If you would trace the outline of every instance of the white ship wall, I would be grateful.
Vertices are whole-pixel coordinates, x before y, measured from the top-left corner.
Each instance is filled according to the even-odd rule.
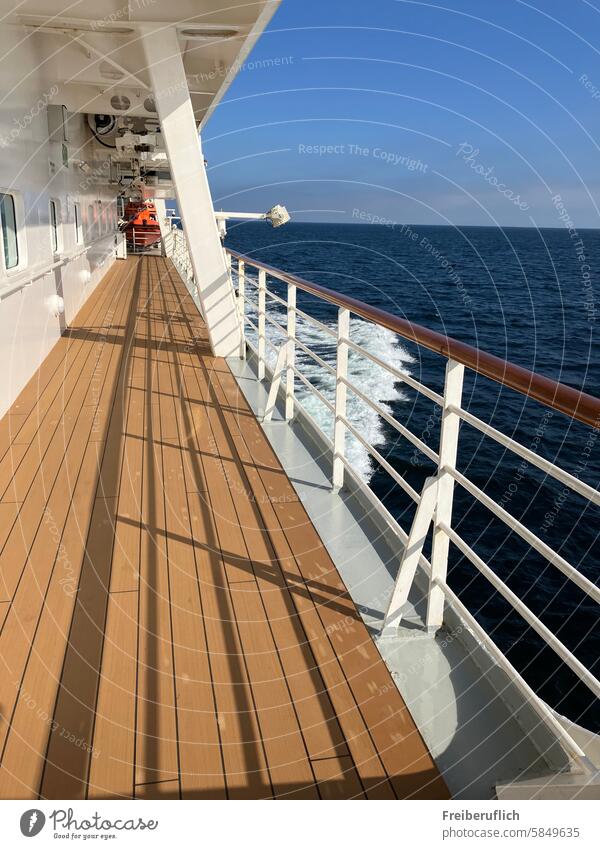
[[[0,192],[17,192],[24,220],[19,247],[20,256],[26,255],[25,267],[6,271],[0,266],[0,409],[3,415],[115,260],[116,190],[107,183],[107,153],[93,140],[84,115],[72,115],[67,122],[69,166],[62,167],[62,139],[49,141],[47,105],[57,105],[58,80],[45,76],[36,40],[40,37],[19,27],[3,26],[0,30]],[[57,256],[52,251],[49,205],[50,197],[60,201],[62,243]],[[84,244],[76,244],[74,202],[80,202]],[[20,285],[45,270],[60,258],[68,261],[21,289]],[[64,315],[57,313],[57,296],[64,298]],[[78,161],[86,161],[91,169],[85,174]],[[91,245],[85,254],[75,259],[68,258]],[[94,206],[94,216],[89,215],[89,205]]]

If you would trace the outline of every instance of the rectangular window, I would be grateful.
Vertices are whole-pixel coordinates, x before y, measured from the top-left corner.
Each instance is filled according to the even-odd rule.
[[[0,223],[2,231],[2,237],[4,260],[5,269],[10,269],[18,266],[19,258],[15,204],[13,195],[0,193]]]
[[[57,214],[57,206],[56,201],[50,199],[50,216],[51,238],[52,249],[54,253],[58,253],[59,251],[58,219]]]
[[[75,230],[76,244],[82,244],[83,240],[82,224],[81,217],[81,211],[79,203],[74,203],[74,214]]]

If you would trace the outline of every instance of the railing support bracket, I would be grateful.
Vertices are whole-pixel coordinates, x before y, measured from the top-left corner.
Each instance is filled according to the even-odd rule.
[[[403,553],[395,584],[385,617],[380,637],[396,637],[403,613],[403,609],[407,602],[421,556],[426,537],[435,514],[438,491],[438,477],[434,476],[426,479]],[[434,631],[438,629],[427,629]]]

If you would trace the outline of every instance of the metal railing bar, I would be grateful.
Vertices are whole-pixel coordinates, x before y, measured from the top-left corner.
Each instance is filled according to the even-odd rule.
[[[303,343],[294,336],[293,341],[309,356],[320,366],[335,376],[335,369],[316,354]],[[255,323],[246,315],[245,319],[258,333],[258,325]],[[275,323],[279,330],[287,336],[287,331],[284,330],[282,326]],[[268,316],[265,318],[273,323],[273,320]]]
[[[66,265],[78,259],[85,254],[92,248],[100,243],[105,241],[112,236],[118,235],[121,231],[117,230],[112,230],[92,241],[70,254],[64,254],[57,260],[49,264],[39,267],[26,268],[14,275],[10,276],[7,280],[0,283],[0,301],[31,285],[58,268]]]
[[[447,599],[475,636],[481,642],[510,679],[527,699],[540,718],[552,729],[570,753],[578,759],[587,760],[587,756],[554,715],[550,709],[540,698],[520,674],[485,630],[478,622],[446,582],[440,579],[434,581],[442,590]]]
[[[266,313],[265,319],[268,323],[275,327],[287,338],[287,330],[273,318]]]
[[[600,426],[600,399],[549,378],[438,332],[393,315],[382,309],[275,268],[228,249],[231,255],[285,283],[290,283],[302,290],[392,331],[412,342],[464,365],[482,375],[593,427]]]
[[[461,615],[505,671],[528,699],[542,720],[550,725],[570,752],[577,758],[585,758],[585,754],[509,661],[456,595],[444,581],[438,580],[436,582]],[[342,461],[354,480],[369,499],[379,513],[404,544],[408,535],[377,498],[368,485],[356,473],[351,463],[343,456]],[[599,682],[573,657],[569,657],[568,649],[547,630],[546,626],[539,622],[540,627],[535,629],[556,650],[560,648],[565,651],[557,651],[561,657],[585,683],[600,686]],[[536,618],[483,562],[476,554],[469,549],[475,559],[481,561],[473,565],[484,566],[483,573],[487,576],[488,570],[496,580],[490,581],[501,593],[502,589],[498,584],[506,588],[506,594],[502,593],[507,598],[520,613],[526,611],[531,615],[525,618],[531,625],[530,617]],[[444,523],[442,528],[467,556],[465,548],[469,548],[459,536]],[[345,421],[345,424],[353,434],[369,451],[369,447],[357,431]],[[422,554],[419,564],[427,573],[431,568],[429,561]],[[313,417],[303,411],[315,425]]]
[[[282,305],[287,309],[287,304],[286,300],[277,295],[267,288],[265,291],[267,296],[272,300]]]
[[[244,318],[247,323],[254,329],[258,332],[258,325],[247,315],[245,315]]]
[[[443,470],[447,472],[474,497],[483,504],[538,552],[548,560],[550,564],[556,567],[590,597],[600,604],[600,588],[592,582],[513,516],[505,510],[461,473],[451,467],[445,466]]]
[[[271,340],[265,337],[265,343],[268,347],[276,352],[279,352],[279,347],[272,343]],[[258,334],[258,327],[246,314],[245,320]],[[249,340],[246,340],[253,351],[258,351],[258,348],[251,344]]]
[[[338,337],[336,331],[326,325],[322,322],[316,319],[297,307],[296,306],[296,311],[297,315],[301,317],[335,339]]]
[[[438,522],[437,526],[442,529],[465,556],[505,599],[558,655],[572,670],[577,676],[600,699],[600,682],[547,627],[533,612],[499,577],[456,532],[444,522]]]
[[[432,400],[440,406],[443,406],[443,397],[434,391],[425,386],[411,376],[406,372],[399,370],[372,354],[363,347],[349,340],[348,344],[351,349],[370,360],[396,377],[400,381],[405,383]]]
[[[333,375],[335,376],[336,372],[334,368],[326,362],[303,343],[295,335],[294,340],[295,344],[308,355],[323,368]]]
[[[267,347],[276,352],[278,352],[280,347],[280,346],[275,345],[270,339],[266,338],[265,339],[265,343]]]
[[[273,350],[278,352],[279,347],[274,344],[267,336],[264,340],[267,346]],[[258,334],[258,325],[255,323],[246,315],[245,320]],[[253,345],[252,347],[253,351],[254,349]]]
[[[403,436],[428,457],[437,465],[439,462],[439,455],[431,449],[421,440],[391,415],[376,403],[372,401],[351,382],[346,379],[343,381],[349,389],[375,411],[379,415],[383,418]]]
[[[358,486],[377,512],[377,515],[384,519],[389,528],[399,539],[402,544],[406,545],[408,538],[407,532],[401,527],[397,521],[387,509],[379,500],[369,485],[357,474],[352,465],[345,456],[341,459],[347,471],[352,478],[355,485]],[[428,577],[431,571],[431,564],[422,553],[419,560],[419,565],[424,571]]]
[[[319,433],[319,437],[323,442],[327,450],[333,452],[333,441],[326,435],[322,429],[318,424],[313,416],[309,412],[305,407],[302,407],[302,415],[306,417],[312,427]]]
[[[266,296],[279,303],[287,308],[287,302],[267,288],[265,288],[265,292]],[[253,286],[256,289],[258,289],[259,285],[258,281],[253,280],[251,277],[247,276],[246,278],[246,282]]]
[[[401,476],[381,454],[372,446],[366,440],[354,426],[352,426],[345,416],[341,419],[348,430],[363,446],[368,452],[388,473],[409,496],[418,504],[420,500],[420,494],[415,491]]]
[[[295,311],[298,316],[304,319],[334,338],[336,337],[336,332],[323,323],[303,311],[297,307],[295,307]],[[274,294],[268,289],[265,290],[266,295],[283,306],[287,309],[287,304],[286,300]],[[258,284],[254,282],[255,288],[258,288]]]
[[[450,404],[449,409],[457,414],[463,420],[494,440],[510,450],[560,482],[568,486],[583,497],[595,504],[600,506],[600,492],[537,454],[480,419],[463,409]]]
[[[293,366],[293,370],[296,375],[301,381],[330,411],[335,415],[335,407],[311,381],[304,377],[296,366]]]

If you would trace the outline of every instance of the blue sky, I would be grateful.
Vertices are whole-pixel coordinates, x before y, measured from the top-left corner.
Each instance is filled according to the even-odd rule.
[[[394,222],[518,226],[563,226],[565,210],[577,228],[600,227],[600,0],[441,0],[437,3],[403,0],[285,0],[202,134],[216,207],[235,210],[263,210],[275,203],[286,203],[296,220],[349,222],[377,218]]]

